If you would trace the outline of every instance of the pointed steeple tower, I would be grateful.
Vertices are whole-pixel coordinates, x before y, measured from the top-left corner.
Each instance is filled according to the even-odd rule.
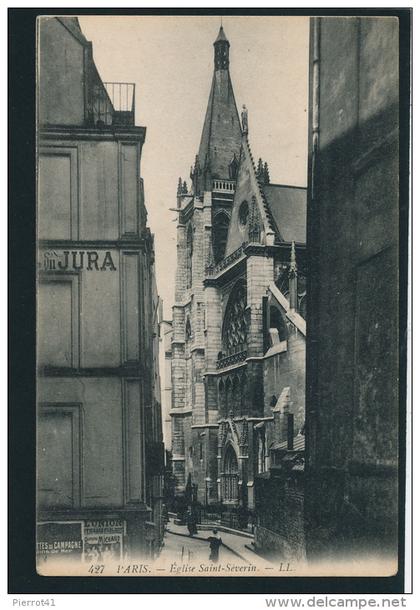
[[[231,176],[230,164],[235,154],[238,159],[241,143],[241,127],[229,71],[229,54],[230,44],[221,25],[217,38],[214,43],[214,71],[207,109],[201,139],[196,167],[197,177],[195,181],[195,194],[200,195],[205,190],[212,190],[214,180],[229,180]]]
[[[215,52],[214,57],[215,70],[220,70],[229,69],[229,50],[230,44],[226,37],[222,25],[220,28],[218,36],[214,43]]]

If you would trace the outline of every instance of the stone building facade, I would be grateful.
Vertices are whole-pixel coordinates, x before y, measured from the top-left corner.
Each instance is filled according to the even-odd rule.
[[[39,258],[37,336],[38,386],[37,529],[38,570],[47,572],[52,561],[74,559],[81,561],[101,557],[115,560],[157,553],[162,541],[161,507],[162,485],[162,441],[158,360],[158,300],[155,283],[153,238],[148,228],[140,166],[146,128],[135,126],[135,85],[123,83],[103,83],[92,59],[92,47],[83,34],[76,17],[40,18],[38,25],[39,54],[38,117],[38,186],[37,219]],[[118,102],[120,93],[125,105]]]
[[[228,510],[240,507],[254,511],[256,478],[270,470],[273,450],[287,438],[287,425],[293,415],[292,435],[296,437],[303,427],[305,415],[306,189],[269,183],[268,171],[255,166],[248,141],[247,111],[244,107],[239,118],[229,71],[229,43],[221,27],[214,45],[214,74],[198,153],[191,171],[191,189],[180,179],[177,196],[178,221],[176,295],[173,310],[172,367],[172,457],[178,492],[182,493],[189,479],[196,488],[198,501],[204,505],[221,502]]]
[[[309,558],[357,557],[360,562],[366,553],[377,562],[378,554],[393,561],[388,567],[391,574],[396,572],[398,511],[399,349],[399,197],[399,44],[398,19],[394,17],[314,18],[311,24],[310,57],[310,140],[311,150],[309,171],[308,246],[311,250],[307,357],[308,375],[306,428],[307,460],[307,485],[305,493],[307,524],[307,549]]]

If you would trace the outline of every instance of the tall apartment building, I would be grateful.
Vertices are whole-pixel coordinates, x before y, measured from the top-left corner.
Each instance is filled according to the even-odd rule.
[[[38,303],[38,379],[37,536],[38,570],[46,574],[52,561],[72,558],[78,561],[104,557],[120,560],[128,556],[153,555],[162,543],[162,527],[160,521],[163,455],[157,356],[158,324],[156,315],[158,304],[154,276],[153,238],[146,224],[147,216],[139,164],[147,129],[135,125],[135,84],[102,81],[93,61],[92,47],[81,31],[77,17],[40,18],[38,30],[38,194],[37,221],[39,256]]]

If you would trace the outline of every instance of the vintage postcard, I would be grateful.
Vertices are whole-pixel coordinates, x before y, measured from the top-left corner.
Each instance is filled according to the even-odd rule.
[[[395,16],[215,15],[64,15],[37,17],[37,480],[36,567],[41,576],[215,576],[219,577],[392,576],[398,572],[404,520],[401,510],[404,464],[405,397],[401,369],[401,264],[400,127],[399,20]]]

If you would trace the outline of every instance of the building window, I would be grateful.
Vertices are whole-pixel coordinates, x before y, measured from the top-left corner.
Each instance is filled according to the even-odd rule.
[[[298,311],[301,316],[306,320],[306,300],[307,302],[306,295],[307,295],[306,288],[306,277],[298,272],[297,283]]]
[[[289,299],[289,272],[287,267],[282,268],[284,269],[279,270],[279,273],[276,282],[275,282],[277,287],[283,295],[284,296],[288,299]]]
[[[191,326],[190,319],[191,318],[187,317],[185,329],[185,333],[186,341],[192,340],[191,339],[192,335],[192,331]]]
[[[222,332],[222,336],[224,351],[226,355],[234,354],[245,350],[247,342],[247,327],[245,314],[246,306],[246,286],[244,282],[240,280],[234,287],[231,293],[226,309]]]
[[[240,225],[244,227],[247,225],[249,216],[249,206],[247,201],[243,201],[239,209],[239,219]]]
[[[216,214],[213,221],[213,251],[214,261],[216,264],[224,258],[227,241],[229,225],[229,216],[223,211]]]
[[[235,153],[229,165],[229,178],[232,180],[236,180],[237,176],[238,168],[238,164],[239,166]],[[234,124],[234,120],[232,116],[232,125]]]
[[[223,499],[226,501],[236,501],[238,498],[238,464],[235,452],[232,446],[229,445],[226,451],[224,463],[223,488]]]
[[[306,320],[306,276],[298,270],[297,275],[297,305],[298,313]],[[287,299],[289,302],[289,272],[288,268],[284,268],[284,269],[280,271],[277,280],[275,282],[280,291]]]
[[[281,342],[286,341],[288,336],[287,329],[286,325],[284,321],[283,316],[279,309],[275,306],[271,305],[269,309],[269,324],[268,326],[269,330],[268,345],[271,347]]]
[[[264,473],[266,470],[266,448],[265,429],[261,428],[258,432],[257,439],[257,449],[258,469],[258,473]]]
[[[189,223],[187,231],[187,243],[186,252],[187,256],[186,267],[186,285],[187,289],[191,288],[192,284],[192,270],[193,248],[193,232],[192,225]]]
[[[246,415],[247,413],[247,407],[246,402],[248,394],[248,378],[246,374],[243,374],[241,378],[241,382],[240,403],[240,409],[241,415]]]
[[[218,390],[218,399],[219,417],[224,418],[226,417],[226,391],[224,382],[221,380],[219,381]]]
[[[38,355],[38,365],[70,368],[78,366],[79,340],[79,327],[78,323],[79,315],[79,279],[77,274],[65,274],[55,275],[45,274],[40,279],[38,286],[38,335],[37,339]]]
[[[238,375],[235,375],[233,380],[232,391],[232,400],[230,405],[230,412],[233,417],[237,417],[240,413],[241,393],[241,389]]]
[[[39,409],[37,431],[37,472],[38,502],[41,507],[51,509],[65,509],[79,507],[81,498],[80,473],[80,430],[81,424],[80,405],[73,405],[65,403],[47,405],[41,405]]]

